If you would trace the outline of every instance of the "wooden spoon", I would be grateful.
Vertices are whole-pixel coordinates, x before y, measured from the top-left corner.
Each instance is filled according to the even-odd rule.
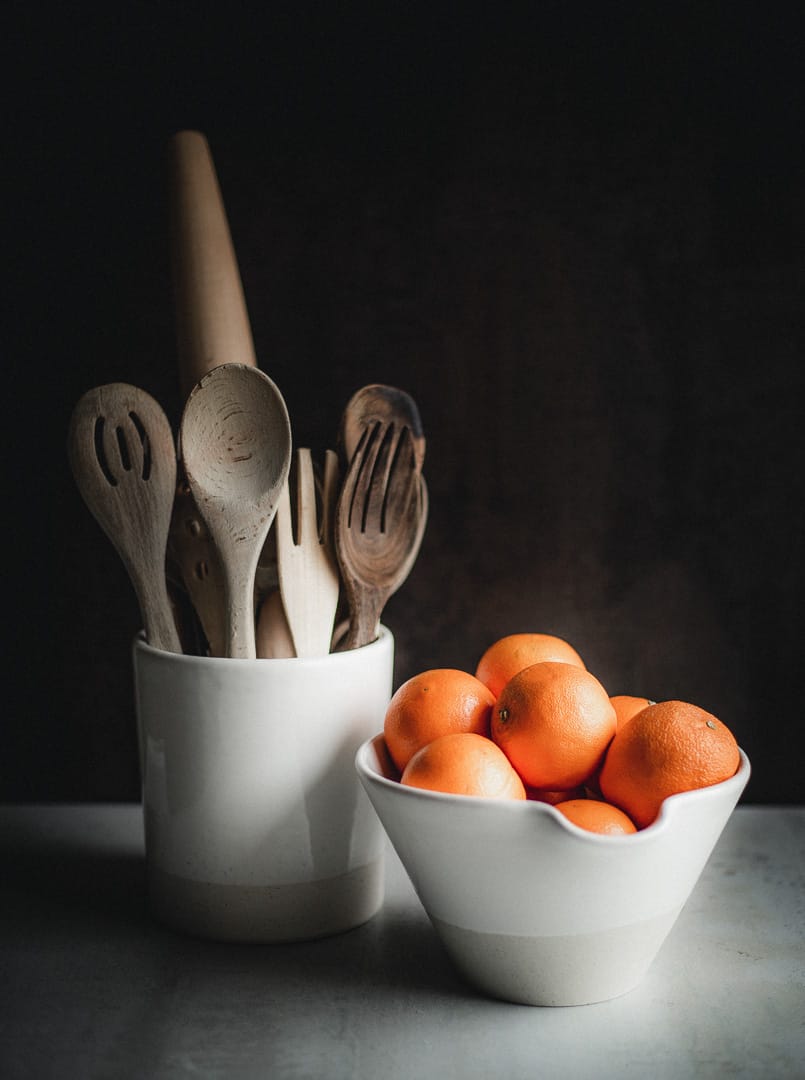
[[[350,610],[350,627],[341,647],[348,649],[359,647],[377,638],[381,613],[386,602],[408,576],[422,539],[422,488],[416,464],[413,437],[408,427],[399,433],[394,424],[377,423],[365,429],[351,462],[338,502],[336,517],[336,550]]]
[[[296,453],[296,537],[293,532],[289,486],[287,482],[281,493],[275,524],[280,591],[296,654],[300,657],[320,656],[329,654],[340,589],[339,575],[333,540],[333,522],[338,491],[338,470],[336,453],[326,452],[322,496],[321,524],[317,514],[316,486],[310,450],[302,447]]]
[[[291,450],[291,428],[284,399],[271,379],[256,367],[239,364],[224,364],[209,371],[192,391],[183,411],[180,430],[180,452],[187,482],[221,559],[225,578],[227,643],[226,654],[231,657],[255,658],[255,633],[254,586],[258,558],[275,514],[278,498],[289,469]]]
[[[71,470],[85,502],[117,550],[125,566],[137,596],[147,642],[157,648],[176,653],[182,652],[166,584],[166,549],[176,477],[176,455],[171,427],[160,405],[146,392],[129,384],[115,383],[91,389],[78,400],[70,420],[68,446]]]

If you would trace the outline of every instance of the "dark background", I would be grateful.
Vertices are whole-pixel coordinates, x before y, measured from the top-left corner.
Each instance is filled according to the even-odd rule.
[[[139,616],[122,564],[82,502],[66,466],[65,439],[72,404],[91,386],[117,380],[135,382],[159,398],[174,423],[180,412],[169,263],[164,151],[180,128],[199,128],[211,143],[238,256],[259,360],[286,396],[297,446],[330,447],[343,406],[356,388],[375,380],[404,387],[417,399],[426,429],[431,516],[418,564],[384,615],[397,640],[396,682],[428,666],[474,667],[484,647],[505,633],[533,629],[567,637],[611,692],[693,700],[729,724],[754,763],[749,802],[802,800],[802,367],[805,228],[801,22],[780,4],[565,4],[479,10],[456,6],[267,5],[252,24],[235,5],[212,18],[196,5],[122,7],[70,8],[68,16],[13,5],[5,26],[6,334],[6,637],[12,692],[2,713],[0,800],[133,800],[139,793],[129,653]]]

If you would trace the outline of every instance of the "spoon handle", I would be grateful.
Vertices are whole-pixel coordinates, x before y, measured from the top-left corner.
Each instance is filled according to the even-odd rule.
[[[226,631],[227,643],[226,656],[234,658],[256,659],[256,638],[254,600],[254,587],[256,567],[256,556],[252,567],[243,567],[236,556],[223,559],[226,573]]]
[[[155,648],[174,653],[182,653],[183,649],[179,637],[165,578],[164,572],[156,572],[152,574],[132,574],[132,580],[139,604],[147,643]]]
[[[242,284],[220,188],[207,140],[202,133],[182,130],[174,136],[169,146],[169,181],[171,201],[171,243],[178,351],[183,400],[203,375],[213,367],[232,362],[256,366],[256,358]]]
[[[361,647],[374,641],[378,637],[381,613],[388,595],[387,592],[365,586],[349,589],[349,628],[341,648],[349,650]]]

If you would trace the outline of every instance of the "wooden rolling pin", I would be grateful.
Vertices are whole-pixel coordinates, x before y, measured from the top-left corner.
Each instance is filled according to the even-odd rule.
[[[206,372],[224,363],[232,362],[257,366],[251,330],[239,271],[224,205],[208,142],[203,134],[193,131],[182,131],[173,136],[169,145],[169,170],[171,249],[180,383],[183,403],[193,387]]]

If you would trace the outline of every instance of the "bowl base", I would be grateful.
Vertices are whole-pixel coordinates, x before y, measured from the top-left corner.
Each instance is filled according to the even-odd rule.
[[[536,1006],[568,1006],[590,1004],[618,997],[634,989],[642,979],[677,918],[681,907],[647,921],[596,933],[538,937],[479,932],[462,928],[432,917],[431,921],[455,966],[470,983],[485,993],[505,1001]]]
[[[384,886],[383,857],[369,864],[333,878],[287,885],[241,886],[203,882],[179,877],[152,865],[148,871],[149,902],[152,913],[161,922],[184,933],[217,941],[263,944],[310,940],[335,934],[357,927],[375,915],[383,902]]]

